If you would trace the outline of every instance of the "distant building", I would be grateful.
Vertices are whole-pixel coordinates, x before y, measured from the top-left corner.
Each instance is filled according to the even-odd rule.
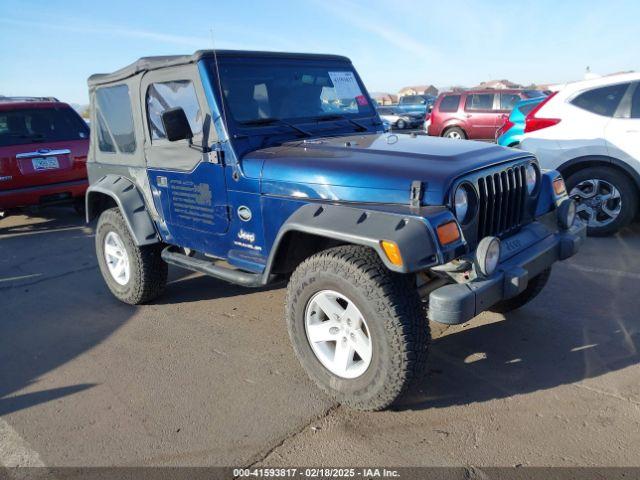
[[[396,95],[384,92],[373,92],[369,95],[380,105],[390,105],[397,104],[398,100],[398,96]]]
[[[521,88],[523,86],[505,79],[499,80],[493,80],[482,82],[477,86],[473,89],[514,89]]]
[[[410,95],[424,95],[437,96],[439,91],[435,86],[431,85],[418,85],[416,86],[410,86],[402,88],[398,93],[399,97]]]

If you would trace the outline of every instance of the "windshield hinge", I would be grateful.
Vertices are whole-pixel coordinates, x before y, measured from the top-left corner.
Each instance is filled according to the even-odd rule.
[[[222,149],[221,148],[220,144],[216,144],[208,153],[208,159],[209,163],[216,164],[223,164],[224,157],[224,153]]]
[[[410,196],[410,206],[413,208],[420,208],[423,194],[423,183],[418,180],[414,180],[411,185]]]

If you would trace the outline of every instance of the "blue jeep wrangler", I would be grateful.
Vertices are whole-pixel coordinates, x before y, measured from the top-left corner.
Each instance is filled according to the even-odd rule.
[[[88,167],[90,187],[86,196],[87,222],[98,218],[95,240],[100,270],[111,292],[129,305],[150,302],[165,290],[168,263],[250,288],[288,280],[285,317],[293,347],[304,369],[321,388],[342,403],[363,410],[383,409],[395,401],[424,367],[430,337],[428,320],[452,324],[465,322],[487,309],[504,312],[520,307],[537,295],[546,283],[553,263],[575,254],[584,238],[584,226],[575,220],[575,208],[557,171],[541,171],[535,158],[528,153],[480,143],[386,133],[361,80],[348,58],[328,55],[200,50],[193,55],[144,58],[114,73],[93,75],[89,80],[92,126]]]

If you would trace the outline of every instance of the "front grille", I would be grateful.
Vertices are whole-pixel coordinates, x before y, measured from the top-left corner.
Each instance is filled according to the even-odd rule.
[[[500,236],[519,228],[523,221],[526,204],[527,194],[525,166],[522,165],[508,168],[498,172],[478,178],[479,204],[478,239],[488,236]]]

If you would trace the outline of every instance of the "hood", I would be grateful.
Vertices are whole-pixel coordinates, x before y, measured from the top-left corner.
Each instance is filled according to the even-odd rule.
[[[324,138],[293,142],[252,152],[244,158],[243,163],[250,171],[260,171],[262,194],[359,202],[390,203],[408,203],[411,183],[416,180],[423,182],[425,187],[424,204],[442,204],[448,188],[457,178],[476,170],[524,157],[531,154],[482,142],[455,140],[424,136],[398,135],[385,133]]]

